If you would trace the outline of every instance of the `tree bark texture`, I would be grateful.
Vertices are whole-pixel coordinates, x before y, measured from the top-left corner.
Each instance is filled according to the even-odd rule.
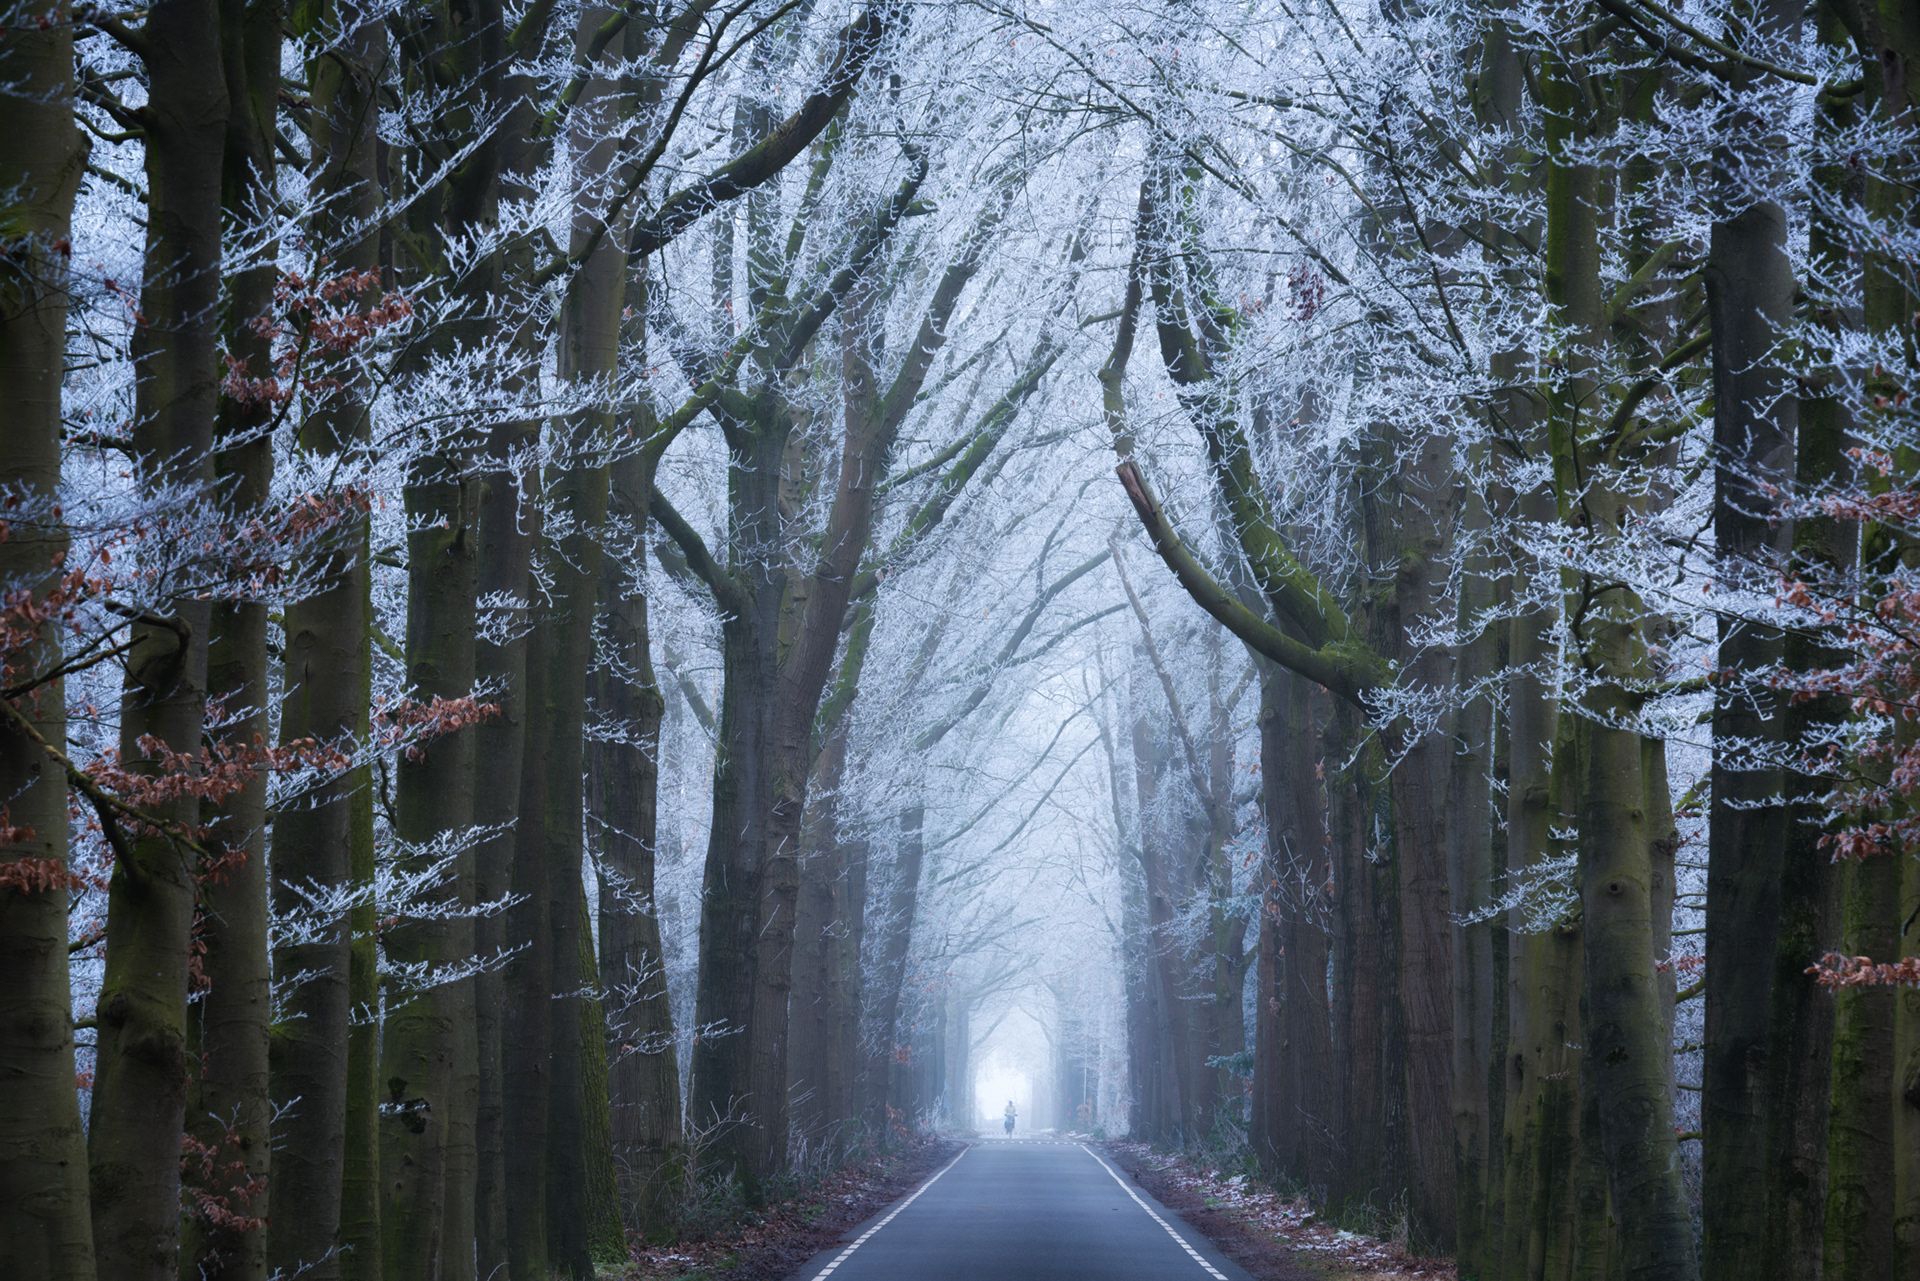
[[[1782,745],[1781,700],[1769,681],[1784,657],[1782,633],[1736,616],[1719,622],[1714,732],[1706,919],[1706,1017],[1702,1105],[1704,1165],[1702,1259],[1707,1280],[1794,1276],[1795,1259],[1780,1250],[1770,1226],[1783,1211],[1794,1166],[1773,1149],[1775,1082],[1792,1064],[1775,1060],[1789,1031],[1773,1027],[1775,966],[1754,966],[1748,958],[1774,955],[1779,946],[1789,825],[1784,807],[1785,774],[1767,755]],[[1751,204],[1736,188],[1722,192],[1722,208],[1711,230],[1705,279],[1712,339],[1715,479],[1714,538],[1728,589],[1754,579],[1769,583],[1791,540],[1791,522],[1779,519],[1779,496],[1791,487],[1798,405],[1779,360],[1797,286],[1788,258],[1786,212],[1771,200]],[[1765,172],[1767,144],[1758,121],[1748,117],[1736,140],[1715,159],[1720,181],[1730,188],[1748,171]],[[1799,25],[1805,0],[1762,0],[1740,17],[1755,28],[1783,33]],[[1754,1172],[1765,1171],[1765,1191],[1755,1196]],[[1756,77],[1742,72],[1735,83],[1750,85]]]
[[[602,563],[600,536],[608,514],[610,476],[607,451],[615,430],[612,407],[594,402],[564,426],[562,456],[547,481],[567,525],[548,539],[548,569],[552,580],[543,671],[531,674],[544,702],[531,724],[527,761],[547,774],[543,828],[549,899],[547,927],[551,944],[551,1076],[547,1148],[547,1248],[552,1264],[577,1277],[591,1276],[595,1261],[622,1251],[606,1095],[606,1043],[583,879],[585,845],[582,814],[586,701]],[[618,171],[615,126],[628,107],[614,81],[592,75],[575,115],[572,149],[583,188],[574,212],[572,243],[584,255],[563,300],[558,373],[596,401],[607,395],[593,388],[616,377],[626,289],[626,253],[614,240],[599,237],[608,185]],[[585,46],[610,11],[593,7],[581,12],[576,42]]]
[[[210,817],[209,838],[222,867],[207,877],[202,889],[205,992],[190,1012],[201,1065],[190,1102],[188,1131],[201,1146],[200,1192],[223,1212],[189,1217],[182,1267],[209,1281],[263,1281],[267,1268],[265,1216],[270,1173],[269,990],[266,778],[262,772]],[[245,227],[272,192],[275,170],[273,143],[282,40],[280,4],[222,0],[222,69],[230,100],[221,199],[229,223]],[[266,603],[241,599],[215,603],[209,647],[209,697],[222,712],[223,742],[240,756],[269,737]],[[258,516],[267,501],[273,464],[271,439],[260,431],[272,414],[271,402],[241,403],[223,395],[219,407],[215,468],[221,501],[236,525]],[[248,323],[269,313],[277,279],[270,246],[259,259],[230,272],[224,322],[226,355],[255,376],[272,366],[270,344]]]
[[[7,1082],[7,1106],[0,1108],[0,1273],[59,1281],[90,1281],[95,1274],[85,1137],[78,1108],[68,955],[68,784],[63,768],[41,746],[66,741],[65,683],[57,679],[6,703],[10,715],[0,722],[0,794],[8,798],[0,825],[0,1074]],[[0,548],[0,582],[44,596],[54,587],[69,544],[64,526],[52,511],[60,482],[61,396],[66,341],[68,253],[72,211],[89,148],[72,119],[75,60],[68,7],[16,0],[1,9],[0,75],[9,122],[0,137],[0,293],[0,378],[10,402],[7,448],[0,451],[0,489],[19,497],[35,516],[8,520]],[[0,658],[0,670],[8,687],[58,670],[64,655],[58,628],[52,621],[35,630],[34,641]],[[28,20],[50,10],[51,21],[41,28]]]
[[[494,640],[483,634],[476,648],[476,678],[492,689],[497,715],[475,727],[474,823],[486,832],[473,854],[475,901],[492,904],[514,894],[527,734],[529,632],[533,626],[532,548],[538,533],[538,510],[527,498],[536,481],[528,456],[539,435],[536,421],[507,417],[490,425],[479,465],[475,583],[480,599],[507,602]],[[528,981],[547,982],[544,901],[482,916],[474,925],[475,954],[495,961],[509,945],[525,944],[531,952],[476,976],[474,987],[476,1064],[474,1229],[476,1274],[486,1278],[509,1276],[511,1203],[508,1193],[508,1145],[527,1113],[507,1111],[507,1051],[513,1019],[532,1013]],[[533,177],[549,148],[535,136],[537,120],[532,79],[523,72],[503,75],[498,170],[501,193],[519,201],[533,198]],[[509,336],[513,367],[504,373],[507,387],[517,391],[537,381],[542,336],[524,322]],[[507,247],[486,277],[497,288],[513,288],[532,274],[531,247],[520,241]],[[546,24],[527,22],[516,51],[539,48]],[[546,1053],[543,1045],[529,1070],[538,1072]],[[524,1211],[523,1198],[515,1194],[511,1204]]]
[[[343,1233],[348,1165],[356,1165],[356,1205],[368,1205],[373,1183],[373,1097],[378,1066],[371,1025],[349,1026],[356,1003],[373,995],[369,962],[371,915],[370,910],[319,921],[308,935],[274,949],[275,974],[309,976],[290,991],[270,1047],[270,1084],[279,1122],[269,1195],[268,1267],[290,1273],[305,1266],[318,1281],[379,1275],[377,1226],[361,1216]],[[332,495],[349,509],[325,546],[322,590],[287,605],[279,738],[283,745],[306,739],[352,747],[367,742],[371,676],[369,530],[359,495]],[[315,12],[314,24],[339,23],[348,33],[331,56],[312,61],[309,136],[314,158],[313,191],[325,201],[309,232],[335,273],[370,272],[379,266],[377,239],[363,230],[379,205],[372,104],[377,70],[385,55],[384,29],[352,4],[340,3]],[[358,768],[318,788],[308,802],[276,816],[270,844],[271,904],[279,916],[300,912],[312,891],[335,897],[371,880],[371,775]],[[362,388],[349,379],[308,410],[299,430],[302,450],[347,459],[364,448],[371,428]]]
[[[1585,621],[1579,654],[1591,681],[1577,734],[1580,755],[1579,862],[1583,959],[1583,1113],[1596,1121],[1618,1244],[1617,1268],[1627,1281],[1699,1276],[1690,1218],[1682,1190],[1673,1121],[1670,1055],[1655,968],[1652,867],[1639,736],[1623,726],[1636,709],[1626,685],[1644,670],[1644,645],[1639,630],[1645,611],[1629,590],[1617,585]],[[1567,374],[1548,404],[1557,478],[1580,466],[1583,416],[1596,388],[1590,344],[1602,325],[1596,214],[1601,193],[1593,168],[1566,149],[1596,129],[1592,105],[1557,61],[1543,69],[1543,102],[1549,113],[1547,200],[1548,299],[1568,331]],[[1614,531],[1629,514],[1629,503],[1600,484],[1588,484],[1573,514],[1573,486],[1562,483],[1562,518]],[[1605,1221],[1593,1205],[1582,1205],[1582,1228]]]
[[[175,837],[150,829],[123,844],[109,887],[106,964],[98,1008],[97,1065],[88,1135],[94,1241],[99,1271],[115,1278],[173,1281],[179,1265],[179,1152],[188,1080],[186,1013],[189,951],[197,897],[196,856]],[[149,209],[140,313],[132,344],[135,378],[133,439],[140,481],[151,492],[178,485],[207,502],[217,398],[221,180],[228,103],[220,63],[219,12],[215,0],[166,0],[151,9],[142,33],[150,85],[145,117]],[[210,604],[183,594],[169,603],[166,620],[135,622],[121,710],[121,764],[139,774],[164,769],[142,743],[151,738],[171,752],[197,757],[202,746]],[[185,829],[199,822],[200,802],[189,793],[158,808],[161,817]]]
[[[608,1053],[614,1156],[621,1180],[623,1217],[631,1230],[647,1234],[663,1226],[682,1170],[680,1096],[676,1036],[669,1002],[655,883],[658,769],[664,701],[651,663],[644,585],[647,490],[652,486],[645,459],[631,456],[614,463],[611,482],[614,525],[634,533],[618,563],[609,557],[602,569],[602,655],[595,666],[593,702],[597,715],[620,730],[592,744],[588,759],[589,813],[600,849],[599,969],[607,993]]]
[[[447,866],[423,903],[384,931],[386,954],[395,965],[421,967],[431,985],[422,990],[388,988],[382,1024],[380,1160],[383,1271],[390,1280],[440,1276],[449,1253],[470,1246],[445,1240],[449,1130],[454,1104],[459,1009],[449,980],[432,971],[465,963],[455,949],[453,917],[471,903],[471,872]],[[406,490],[409,525],[406,659],[412,698],[421,701],[464,699],[473,688],[474,487],[451,458],[421,458]],[[422,877],[435,868],[434,838],[466,830],[472,818],[472,735],[458,730],[403,749],[397,767],[395,829],[403,872]]]

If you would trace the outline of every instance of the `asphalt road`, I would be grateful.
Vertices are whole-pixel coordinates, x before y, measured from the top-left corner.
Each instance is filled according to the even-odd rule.
[[[908,1195],[856,1230],[843,1244],[815,1258],[793,1275],[795,1281],[1248,1281],[1248,1274],[1220,1255],[1202,1236],[1151,1198],[1116,1167],[1081,1144],[1055,1139],[980,1140]]]

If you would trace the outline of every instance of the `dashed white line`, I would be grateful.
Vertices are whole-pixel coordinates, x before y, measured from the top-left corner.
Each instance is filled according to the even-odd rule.
[[[971,1150],[970,1146],[937,1172],[883,1218],[851,1243],[814,1276],[813,1281],[824,1281],[863,1244],[887,1225],[923,1194]]]
[[[1191,1259],[1216,1281],[1227,1281],[1225,1275],[1219,1271],[1198,1252],[1160,1215],[1137,1194],[1124,1178],[1088,1147],[1081,1143],[1081,1148],[1103,1168],[1132,1200],[1170,1236]]]

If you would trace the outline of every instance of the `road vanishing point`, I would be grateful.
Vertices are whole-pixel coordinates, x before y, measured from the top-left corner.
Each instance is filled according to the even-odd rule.
[[[978,1140],[912,1191],[793,1274],[793,1281],[1238,1281],[1250,1281],[1248,1274],[1219,1253],[1202,1235],[1147,1194],[1112,1163],[1083,1144],[1067,1140],[1014,1138]]]

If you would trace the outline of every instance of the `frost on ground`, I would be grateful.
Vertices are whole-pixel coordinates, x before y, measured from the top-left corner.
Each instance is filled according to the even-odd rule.
[[[1216,1245],[1261,1281],[1289,1281],[1302,1277],[1396,1279],[1455,1277],[1458,1273],[1450,1260],[1418,1257],[1397,1243],[1343,1229],[1323,1219],[1304,1198],[1292,1197],[1241,1174],[1229,1175],[1180,1155],[1157,1151],[1142,1142],[1109,1142],[1104,1150],[1155,1197],[1202,1229]]]

